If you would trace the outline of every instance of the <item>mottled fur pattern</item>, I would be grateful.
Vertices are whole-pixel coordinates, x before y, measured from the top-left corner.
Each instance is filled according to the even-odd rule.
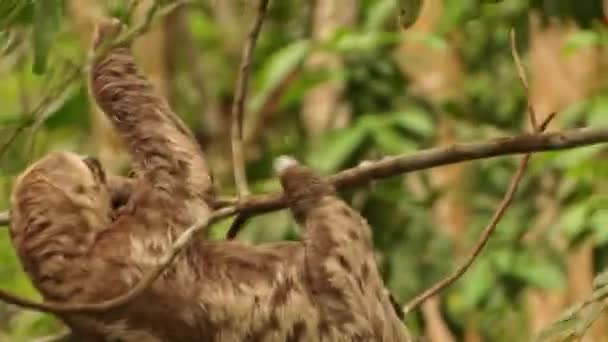
[[[305,252],[305,272],[309,290],[322,318],[320,329],[322,340],[375,341],[403,341],[408,340],[405,329],[393,307],[378,270],[374,254],[371,230],[365,219],[336,196],[334,187],[303,166],[295,165],[286,168],[281,175],[281,182],[292,212],[303,229],[303,240]]]
[[[60,317],[70,326],[81,341],[170,342],[209,341],[409,341],[405,329],[390,304],[374,260],[370,229],[363,219],[336,196],[333,188],[302,166],[294,165],[281,172],[281,179],[293,213],[303,229],[303,241],[253,246],[234,241],[215,242],[204,240],[193,243],[145,292],[124,306],[96,314],[67,314]],[[127,291],[157,263],[178,236],[196,220],[210,213],[208,202],[213,194],[212,183],[203,155],[191,133],[139,72],[127,48],[119,47],[94,61],[90,77],[91,92],[129,148],[135,168],[135,178],[126,183],[130,190],[127,195],[118,191],[115,178],[105,175],[97,164],[68,152],[52,153],[28,168],[18,180],[13,191],[11,237],[24,268],[47,301],[94,303],[113,298]],[[114,23],[99,30],[96,46],[116,32]]]

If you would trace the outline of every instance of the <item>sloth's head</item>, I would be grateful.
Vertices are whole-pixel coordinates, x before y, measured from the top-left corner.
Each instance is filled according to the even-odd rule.
[[[12,193],[11,202],[12,229],[26,229],[40,219],[44,218],[50,221],[57,221],[77,228],[94,227],[106,224],[111,212],[111,200],[106,181],[106,175],[99,162],[95,158],[83,157],[73,153],[63,152],[55,152],[46,156],[29,167],[17,180]],[[54,224],[59,222],[47,222],[47,224]]]

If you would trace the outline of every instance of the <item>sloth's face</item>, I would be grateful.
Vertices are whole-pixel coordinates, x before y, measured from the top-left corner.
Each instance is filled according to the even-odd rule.
[[[111,201],[106,182],[106,175],[100,164],[96,159],[66,152],[55,152],[46,156],[29,167],[18,179],[13,192],[13,199],[28,198],[26,202],[40,210],[46,210],[59,214],[76,213],[81,210],[83,214],[102,217],[109,215],[111,208]]]

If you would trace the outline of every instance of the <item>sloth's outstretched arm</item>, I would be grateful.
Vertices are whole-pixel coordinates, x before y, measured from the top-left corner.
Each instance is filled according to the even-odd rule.
[[[128,47],[118,46],[95,58],[90,71],[90,89],[98,104],[108,117],[122,138],[127,144],[134,163],[136,173],[157,189],[173,195],[177,193],[192,198],[206,198],[212,191],[212,182],[209,171],[201,150],[192,134],[163,98],[158,95],[150,82],[145,78],[136,65]],[[117,21],[110,21],[98,25],[92,52],[99,54],[99,50],[118,34],[121,28]]]

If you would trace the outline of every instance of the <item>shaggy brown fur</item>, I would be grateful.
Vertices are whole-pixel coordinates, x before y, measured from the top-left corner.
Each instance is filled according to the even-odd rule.
[[[374,260],[370,229],[363,219],[336,196],[333,187],[302,166],[294,165],[281,172],[281,180],[292,211],[303,229],[303,241],[255,246],[234,242],[196,241],[142,294],[126,305],[99,314],[66,314],[61,317],[83,341],[219,341],[409,341],[405,328],[397,317],[386,294]],[[201,151],[191,133],[139,72],[127,48],[119,47],[96,59],[92,67],[90,83],[92,93],[128,146],[134,163],[135,177],[127,203],[117,211],[111,208],[128,197],[117,190],[113,178],[105,175],[97,163],[70,153],[53,153],[32,165],[18,180],[12,195],[12,240],[26,271],[45,299],[60,302],[94,303],[113,298],[127,291],[157,264],[176,238],[196,220],[210,213],[209,200],[213,194],[211,178]],[[117,32],[113,23],[102,27],[95,46]]]

